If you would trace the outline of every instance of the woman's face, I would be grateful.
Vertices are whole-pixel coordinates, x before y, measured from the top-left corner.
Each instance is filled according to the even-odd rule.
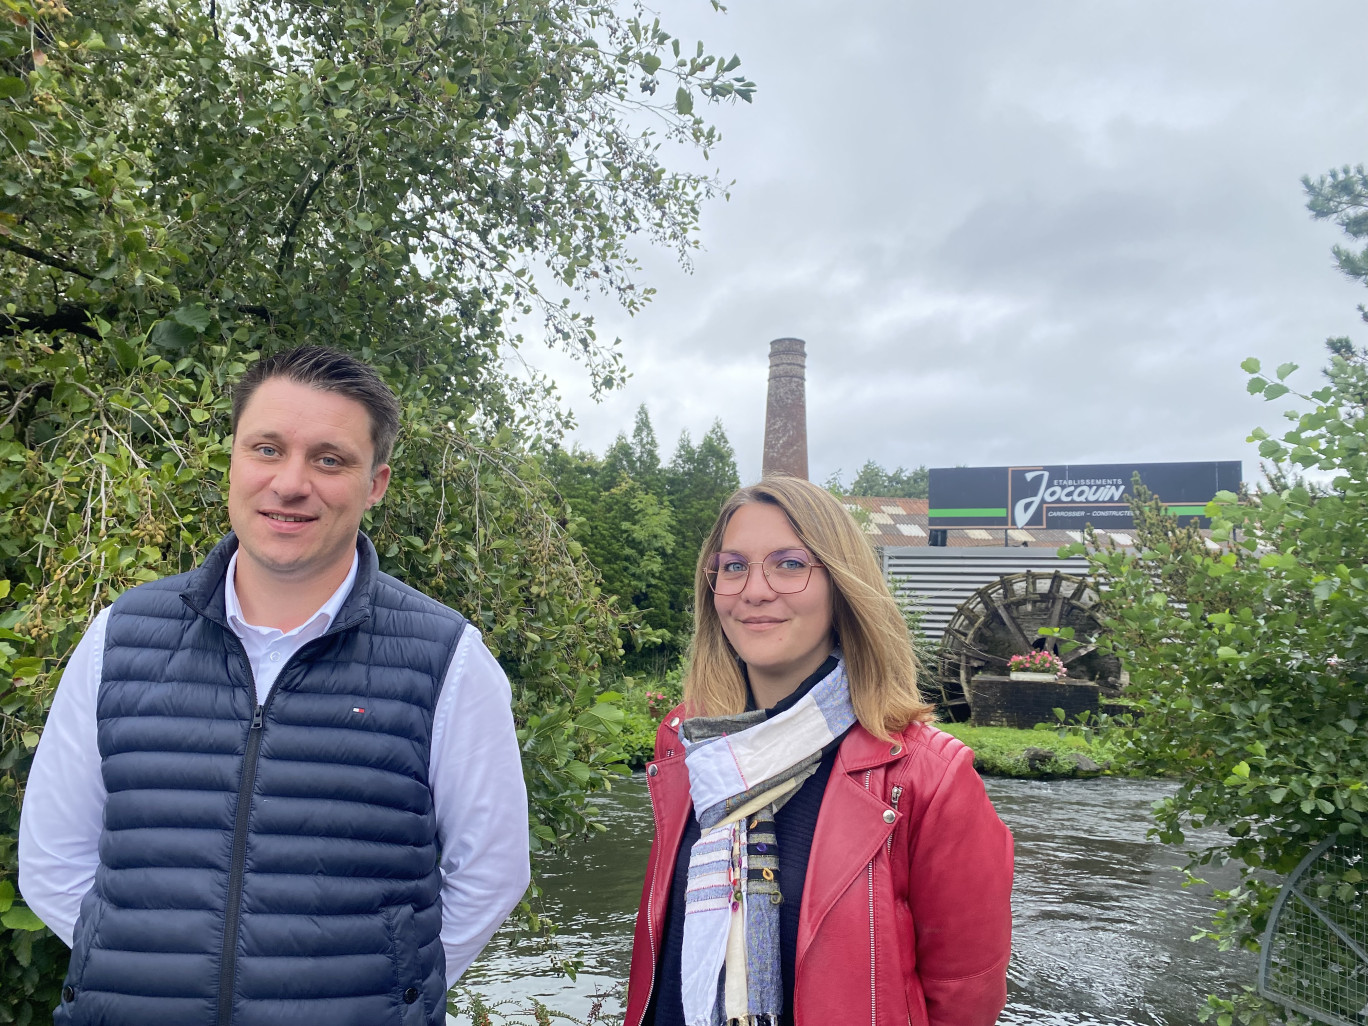
[[[741,506],[731,518],[723,535],[722,551],[753,565],[743,590],[735,595],[712,595],[723,632],[747,668],[755,700],[765,708],[792,692],[805,678],[818,669],[832,649],[832,587],[825,569],[814,566],[804,590],[786,595],[775,591],[759,565],[768,555],[780,550],[802,549],[809,561],[815,559],[799,538],[783,510],[770,503],[751,503]]]

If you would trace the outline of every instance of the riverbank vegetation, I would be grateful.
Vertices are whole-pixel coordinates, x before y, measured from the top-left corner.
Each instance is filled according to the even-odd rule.
[[[1102,738],[1070,733],[1062,735],[1050,726],[1036,730],[1022,730],[1000,727],[976,727],[966,723],[938,723],[937,727],[962,741],[974,751],[976,768],[981,775],[1020,778],[1052,779],[1125,774],[1126,767],[1117,758],[1112,746]]]
[[[1086,552],[1101,588],[1105,646],[1120,657],[1132,680],[1124,695],[1134,714],[1102,719],[1102,736],[1139,769],[1178,778],[1176,794],[1155,806],[1156,834],[1164,843],[1186,844],[1191,829],[1221,827],[1224,837],[1188,851],[1187,873],[1198,880],[1206,867],[1232,861],[1241,871],[1238,885],[1216,895],[1222,906],[1205,935],[1219,944],[1257,950],[1282,881],[1317,842],[1330,835],[1368,839],[1368,383],[1368,351],[1344,337],[1327,341],[1329,360],[1320,382],[1295,389],[1293,363],[1267,374],[1256,358],[1245,361],[1251,394],[1295,400],[1284,431],[1254,430],[1250,437],[1269,464],[1266,485],[1245,494],[1220,493],[1206,509],[1212,519],[1211,546],[1193,528],[1180,528],[1142,488],[1133,497],[1138,548],[1123,551],[1090,535]],[[1358,247],[1368,238],[1368,174],[1362,166],[1304,181],[1312,214],[1338,223]],[[1224,1026],[1237,1019],[1260,1026],[1284,1013],[1250,994],[1212,997],[1209,1009]],[[1368,285],[1368,250],[1336,246],[1335,256],[1342,272]],[[1364,893],[1355,870],[1341,882],[1350,895]]]
[[[620,741],[626,760],[632,769],[640,769],[653,758],[656,733],[663,716],[682,700],[683,667],[677,667],[660,676],[645,675],[633,677],[625,677],[615,685],[623,694],[624,721]]]
[[[598,390],[622,381],[621,354],[578,310],[583,292],[605,292],[633,311],[649,297],[631,245],[658,244],[688,260],[702,205],[725,187],[713,178],[666,167],[660,142],[706,153],[718,137],[703,115],[710,102],[751,96],[736,59],[673,38],[654,20],[597,0],[480,0],[476,3],[346,0],[333,4],[10,0],[0,29],[0,257],[0,957],[0,1023],[44,1020],[55,1006],[68,952],[15,896],[15,835],[25,776],[64,660],[94,613],[129,586],[193,567],[225,530],[224,485],[229,453],[227,387],[259,353],[304,342],[329,342],[376,364],[404,402],[404,421],[389,494],[366,522],[386,569],[472,617],[512,680],[536,849],[554,848],[590,828],[589,794],[616,775],[621,708],[598,681],[651,625],[608,599],[547,471],[566,418],[543,379],[507,371],[509,352],[544,342],[575,355]],[[536,926],[535,886],[520,915]]]

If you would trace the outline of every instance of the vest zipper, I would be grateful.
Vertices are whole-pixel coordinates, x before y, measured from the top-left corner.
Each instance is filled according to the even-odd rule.
[[[288,660],[277,675],[264,703],[255,703],[244,756],[236,806],[225,914],[225,925],[220,974],[217,1026],[230,1026],[232,1017],[232,1003],[236,969],[236,951],[240,920],[242,893],[251,805],[258,765],[265,713],[275,696],[280,681],[297,657],[317,645],[321,638],[306,643]],[[241,657],[251,695],[255,700],[256,686],[251,664],[241,640],[229,630],[229,635],[236,644]]]
[[[230,1026],[236,962],[236,949],[240,916],[250,810],[264,721],[264,705],[256,705],[248,737],[238,795],[231,856],[219,990],[217,1023],[221,1026]]]
[[[872,858],[867,867],[870,948],[871,1012],[870,1026],[877,1026],[876,973],[875,948],[875,923],[874,862]],[[864,787],[868,793],[870,789],[870,781],[872,769],[865,771]]]
[[[225,908],[225,923],[218,998],[217,1026],[231,1026],[233,994],[236,970],[236,951],[239,928],[251,801],[254,790],[265,714],[275,696],[280,681],[296,660],[318,648],[333,635],[349,629],[364,620],[365,616],[354,616],[346,622],[334,621],[324,634],[305,643],[286,662],[277,675],[264,703],[254,703],[253,718],[249,730],[236,804],[228,887]],[[220,628],[236,647],[252,699],[256,698],[256,682],[245,647],[226,622],[207,617]],[[186,604],[199,615],[206,615],[186,598]]]

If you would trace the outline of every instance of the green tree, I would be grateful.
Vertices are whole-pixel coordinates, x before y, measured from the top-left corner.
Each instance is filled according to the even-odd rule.
[[[659,27],[591,1],[392,2],[213,4],[90,3],[70,14],[60,2],[16,0],[0,36],[0,60],[6,62],[0,128],[11,143],[0,211],[11,328],[61,328],[95,339],[116,337],[136,309],[139,341],[180,352],[206,334],[245,343],[316,336],[357,348],[382,339],[383,352],[434,351],[453,356],[454,385],[470,406],[496,378],[491,349],[507,339],[506,316],[542,314],[554,339],[587,360],[598,386],[611,387],[621,376],[617,354],[570,305],[538,291],[532,272],[540,263],[564,286],[607,290],[634,311],[643,300],[626,240],[635,233],[686,252],[700,202],[716,192],[715,180],[662,168],[655,133],[630,130],[627,117],[646,105],[670,137],[707,149],[716,134],[694,110],[694,97],[749,96],[750,84],[727,74],[736,61],[689,53]],[[665,81],[679,87],[673,97],[653,102]]]
[[[871,458],[860,468],[849,488],[842,485],[839,470],[829,478],[825,486],[836,495],[912,498],[927,498],[929,477],[927,467],[922,465],[910,470],[900,466],[892,471],[888,471]]]
[[[678,639],[672,655],[682,656],[693,628],[694,573],[701,546],[710,532],[724,501],[740,484],[734,450],[720,421],[716,419],[695,447],[687,432],[682,432],[671,460],[665,471],[666,493],[675,511],[675,555],[664,571],[664,588],[669,596],[669,628]]]
[[[1355,167],[1346,166],[1323,175],[1314,181],[1308,176],[1302,179],[1308,198],[1308,207],[1314,218],[1332,220],[1354,241],[1363,245],[1361,250],[1339,245],[1333,246],[1333,253],[1341,272],[1368,285],[1368,170],[1361,164]],[[1368,321],[1368,308],[1360,304],[1360,313]]]
[[[13,897],[15,829],[25,774],[63,661],[93,613],[130,585],[192,566],[223,531],[223,477],[228,457],[226,385],[261,351],[310,340],[342,346],[379,365],[404,402],[405,422],[390,493],[368,522],[386,569],[470,614],[512,677],[537,848],[553,847],[590,826],[587,792],[611,780],[618,709],[597,696],[598,669],[618,657],[623,619],[605,599],[534,456],[534,435],[561,427],[544,383],[519,384],[501,370],[500,346],[524,344],[512,321],[544,323],[546,339],[578,355],[600,389],[620,382],[620,356],[575,309],[573,290],[606,290],[631,310],[647,298],[627,242],[633,235],[686,254],[700,207],[719,187],[711,178],[669,170],[658,156],[662,137],[707,150],[717,137],[694,105],[751,93],[736,64],[674,40],[658,23],[594,0],[344,0],[336,4],[9,0],[0,32],[0,362],[0,874],[0,1023],[45,1016],[54,1003],[66,952]]]
[[[1156,833],[1163,842],[1185,844],[1193,828],[1222,827],[1224,836],[1188,851],[1187,873],[1197,877],[1206,865],[1235,861],[1241,873],[1237,887],[1216,893],[1222,904],[1207,935],[1222,944],[1257,948],[1281,880],[1318,840],[1332,834],[1368,836],[1368,441],[1368,355],[1332,338],[1325,387],[1303,394],[1284,383],[1297,368],[1289,362],[1266,377],[1257,359],[1246,360],[1250,392],[1270,400],[1294,395],[1303,409],[1286,414],[1293,424],[1278,437],[1258,428],[1249,436],[1272,466],[1267,489],[1251,495],[1220,494],[1209,506],[1214,546],[1165,515],[1157,497],[1135,490],[1137,551],[1091,544],[1089,559],[1102,587],[1106,646],[1119,655],[1132,680],[1125,693],[1134,713],[1104,725],[1113,739],[1143,769],[1178,777],[1177,791],[1155,807]],[[1344,215],[1353,226],[1344,173],[1306,184],[1316,216]],[[1266,1021],[1271,1009],[1247,995],[1211,998],[1210,1006],[1223,1020]],[[1340,261],[1346,272],[1368,280],[1356,258]],[[1310,472],[1330,480],[1326,487],[1309,487],[1300,476]],[[1363,211],[1363,175],[1354,178],[1359,211]],[[1323,201],[1327,192],[1340,198],[1333,215]]]
[[[1184,844],[1191,828],[1220,826],[1225,836],[1188,852],[1187,873],[1198,877],[1206,865],[1234,861],[1240,868],[1240,884],[1216,895],[1224,904],[1207,934],[1220,944],[1257,948],[1282,876],[1290,872],[1316,841],[1334,832],[1368,835],[1368,714],[1368,641],[1368,449],[1368,415],[1354,394],[1368,384],[1368,363],[1334,356],[1329,387],[1300,397],[1312,406],[1280,440],[1255,430],[1263,455],[1280,465],[1335,473],[1332,489],[1320,495],[1301,484],[1247,498],[1224,492],[1210,505],[1216,549],[1165,515],[1157,497],[1136,493],[1138,552],[1093,546],[1088,556],[1103,591],[1104,646],[1119,655],[1132,680],[1125,693],[1134,714],[1107,725],[1111,737],[1141,770],[1178,777],[1176,794],[1155,805],[1156,835],[1165,843]],[[1287,387],[1258,375],[1258,361],[1246,361],[1254,389],[1283,396]],[[1258,1016],[1257,1003],[1240,1006]],[[1228,998],[1215,1005],[1229,1012]]]
[[[570,512],[570,532],[600,576],[604,593],[616,601],[625,614],[621,625],[628,654],[653,651],[672,642],[672,636],[658,611],[667,607],[667,596],[661,591],[661,576],[674,547],[674,515],[667,499],[652,492],[629,475],[617,458],[628,448],[622,435],[603,460],[581,449],[553,451],[547,468]]]
[[[668,595],[661,589],[661,576],[674,546],[674,513],[662,492],[658,445],[646,406],[637,409],[632,436],[620,433],[601,459],[580,448],[552,450],[547,468],[571,511],[571,531],[602,578],[604,592],[616,600],[626,615],[623,631],[629,665],[651,658],[662,646],[671,650],[675,641],[667,623]]]
[[[697,446],[693,445],[687,432],[682,432],[671,461],[666,470],[667,493],[677,513],[678,523],[676,534],[687,567],[689,584],[692,589],[693,567],[700,547],[710,532],[725,499],[741,485],[734,450],[719,419],[714,421]]]
[[[620,433],[604,455],[603,462],[606,472],[612,477],[626,476],[648,490],[656,492],[661,489],[661,469],[658,440],[646,406],[642,403],[635,413],[633,430],[630,438],[624,433]]]
[[[601,459],[579,448],[553,451],[547,467],[572,513],[571,531],[603,578],[603,589],[638,616],[627,623],[627,667],[663,671],[683,654],[692,629],[693,575],[697,554],[725,498],[739,485],[734,453],[720,422],[714,422],[696,447],[684,431],[668,466],[659,466],[657,440],[645,406],[637,411],[632,438],[620,434]]]
[[[924,465],[908,470],[901,466],[892,471],[886,471],[874,461],[867,461],[852,483],[851,494],[858,496],[877,496],[915,498],[928,498],[928,470]]]

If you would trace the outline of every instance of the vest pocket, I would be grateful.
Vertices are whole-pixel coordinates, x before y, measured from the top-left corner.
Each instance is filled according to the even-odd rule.
[[[106,902],[101,899],[93,887],[83,900],[76,928],[73,947],[68,970],[62,991],[62,1002],[67,1003],[74,1001],[79,994],[88,961],[98,935],[98,929],[106,907]]]
[[[393,992],[398,1004],[400,1022],[407,1024],[427,1024],[428,1018],[423,989],[424,982],[414,923],[414,910],[410,904],[385,907],[382,911],[390,934],[390,949],[394,972]]]

